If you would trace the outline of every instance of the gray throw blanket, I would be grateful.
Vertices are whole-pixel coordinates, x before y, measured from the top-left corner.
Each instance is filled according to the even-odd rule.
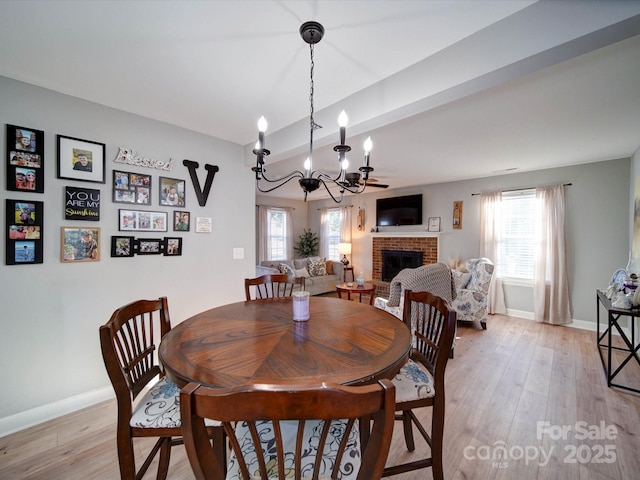
[[[426,291],[443,298],[450,304],[456,297],[456,290],[451,269],[445,264],[440,262],[411,269],[411,268],[401,270],[392,280],[390,286],[390,293],[387,305],[390,307],[395,306],[399,306],[401,293],[402,289],[418,292],[422,292]]]

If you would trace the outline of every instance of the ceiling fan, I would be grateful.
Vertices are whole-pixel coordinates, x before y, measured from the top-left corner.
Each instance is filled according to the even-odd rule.
[[[346,173],[345,177],[345,181],[349,187],[355,187],[363,185],[365,183],[361,179],[360,173],[356,172]],[[379,181],[374,178],[369,178],[367,181],[367,187],[388,188],[389,185],[377,183]]]

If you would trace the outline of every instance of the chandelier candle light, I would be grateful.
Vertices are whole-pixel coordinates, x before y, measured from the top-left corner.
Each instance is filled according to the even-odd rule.
[[[313,138],[314,130],[322,127],[314,122],[314,45],[320,41],[324,34],[324,27],[318,22],[310,21],[303,24],[300,28],[300,34],[305,42],[310,45],[310,132],[309,155],[304,164],[304,171],[295,171],[279,179],[269,179],[265,174],[265,159],[271,152],[265,148],[265,133],[268,125],[263,115],[258,122],[258,140],[253,151],[256,156],[256,166],[251,169],[255,172],[257,189],[261,192],[268,193],[284,185],[294,178],[298,178],[306,201],[308,193],[315,191],[322,185],[336,203],[341,203],[345,191],[355,194],[361,193],[366,189],[369,173],[374,170],[369,164],[372,145],[370,137],[364,142],[364,161],[358,172],[347,173],[349,163],[346,155],[352,148],[346,144],[346,127],[349,119],[343,109],[338,118],[340,143],[333,148],[338,154],[338,160],[340,169],[336,177],[327,174],[312,168],[313,162]],[[272,187],[263,189],[261,185],[261,181],[277,184]],[[339,188],[340,195],[336,196],[330,191],[330,186],[335,186]]]

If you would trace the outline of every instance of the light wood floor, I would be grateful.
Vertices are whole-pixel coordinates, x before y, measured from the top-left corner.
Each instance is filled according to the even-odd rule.
[[[450,479],[618,479],[623,480],[640,478],[640,395],[608,388],[595,344],[595,333],[576,329],[550,326],[512,317],[491,316],[486,331],[467,324],[460,325],[454,359],[449,361],[446,374],[447,400],[445,435],[445,478]],[[115,401],[108,401],[95,406],[0,439],[0,478],[28,480],[119,479],[115,440]],[[193,479],[192,474],[182,446],[173,449],[169,479]],[[615,430],[614,438],[576,439],[575,424],[581,420],[595,436],[594,428],[602,425]],[[395,433],[389,462],[407,456],[399,427]],[[640,366],[633,360],[625,380],[640,386]],[[428,469],[394,477],[398,480],[433,478]],[[565,439],[554,439],[551,435],[564,425],[572,426]],[[537,422],[549,422],[550,432],[538,435]],[[151,470],[144,479],[156,478]]]

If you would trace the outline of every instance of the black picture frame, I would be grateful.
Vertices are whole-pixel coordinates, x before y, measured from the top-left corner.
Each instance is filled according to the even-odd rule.
[[[163,253],[163,249],[164,243],[163,239],[157,238],[150,239],[144,238],[137,238],[137,249],[136,254],[141,255],[159,255]]]
[[[164,237],[164,256],[178,256],[182,255],[182,237]]]
[[[119,170],[113,170],[113,182],[112,186],[113,192],[113,203],[125,203],[141,205],[151,205],[152,176],[148,175],[131,172],[127,172]]]
[[[190,211],[183,211],[177,210],[173,212],[173,231],[189,232],[190,228]]]
[[[19,191],[33,193],[44,193],[45,176],[44,145],[44,131],[38,130],[28,127],[23,127],[7,124],[6,129],[6,189],[12,191]],[[25,143],[28,137],[29,143]]]
[[[159,177],[159,205],[163,206],[184,207],[186,206],[186,192],[185,188],[186,182],[183,180],[165,177]]]
[[[133,257],[135,253],[136,246],[136,242],[135,237],[131,236],[111,236],[111,257]]]
[[[43,263],[43,202],[27,200],[20,200],[6,199],[6,217],[5,264],[12,265],[39,264]]]
[[[101,192],[99,189],[90,189],[79,187],[65,186],[65,198],[64,202],[65,220],[94,221],[100,221]]]
[[[89,140],[87,140],[61,135],[57,135],[57,178],[98,183],[105,183],[105,168],[106,164],[105,153],[105,144]]]

